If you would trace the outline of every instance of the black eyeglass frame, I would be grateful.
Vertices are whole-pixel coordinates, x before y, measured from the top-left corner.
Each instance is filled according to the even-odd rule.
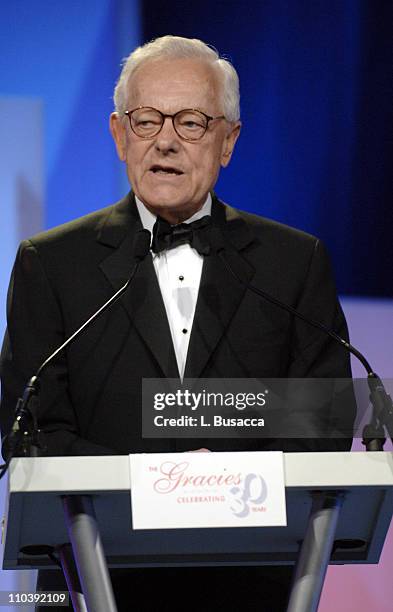
[[[124,115],[128,117],[131,130],[140,138],[145,139],[151,139],[156,137],[162,129],[166,118],[171,118],[173,127],[177,135],[183,140],[190,142],[196,142],[202,139],[205,135],[211,121],[221,119],[226,119],[225,115],[213,117],[206,114],[198,109],[183,109],[173,114],[166,114],[153,107],[144,106],[140,106],[130,110],[124,111]],[[187,138],[181,135],[177,130],[175,124],[175,119],[179,114],[186,112],[196,112],[206,118],[206,125],[203,134],[197,138]],[[162,118],[162,122],[160,128],[154,135],[148,136],[142,136],[136,132],[132,125],[131,116],[134,111],[143,109],[152,110],[158,113]]]

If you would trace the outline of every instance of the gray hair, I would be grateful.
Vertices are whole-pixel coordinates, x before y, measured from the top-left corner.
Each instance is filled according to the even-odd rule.
[[[115,110],[122,115],[127,108],[127,86],[130,78],[137,68],[147,61],[165,58],[198,58],[209,62],[218,69],[222,85],[222,97],[223,111],[228,121],[237,121],[240,116],[240,106],[239,81],[237,73],[234,67],[227,59],[221,58],[216,50],[199,39],[192,39],[168,35],[156,39],[137,48],[124,60],[122,70],[114,91]]]

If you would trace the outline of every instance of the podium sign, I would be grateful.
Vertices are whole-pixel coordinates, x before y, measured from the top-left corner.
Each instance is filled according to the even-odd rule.
[[[283,452],[273,452],[213,453],[205,452],[162,454],[140,454],[130,455],[132,511],[132,529],[169,529],[192,528],[286,526],[285,491],[283,465]]]

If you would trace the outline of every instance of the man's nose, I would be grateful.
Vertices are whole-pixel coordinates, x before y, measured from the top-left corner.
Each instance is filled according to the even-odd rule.
[[[163,125],[160,131],[156,137],[155,148],[163,153],[167,153],[172,151],[177,152],[180,146],[180,139],[174,128],[172,118],[168,117],[165,117]]]

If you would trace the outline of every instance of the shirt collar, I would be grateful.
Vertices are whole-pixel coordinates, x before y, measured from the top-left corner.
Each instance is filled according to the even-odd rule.
[[[153,214],[150,210],[148,210],[141,200],[135,195],[136,204],[143,227],[152,233],[153,229],[157,216]],[[184,221],[184,223],[190,223],[199,219],[206,215],[211,215],[212,203],[212,198],[209,192],[206,199],[202,207],[195,213],[191,217]]]

